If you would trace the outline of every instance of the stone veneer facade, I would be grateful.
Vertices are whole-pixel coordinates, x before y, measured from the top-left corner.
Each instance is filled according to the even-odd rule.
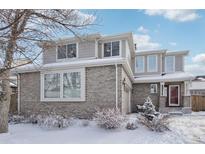
[[[158,86],[157,85],[158,89],[157,87],[158,92],[153,94],[150,93],[150,84],[152,84],[152,83],[136,83],[138,84],[133,84],[132,95],[131,100],[132,108],[132,112],[135,112],[137,110],[136,105],[143,105],[143,102],[144,104],[146,98],[147,98],[149,95],[152,100],[153,104],[155,105],[157,110],[158,110],[159,106],[159,83],[154,83],[153,84],[157,84]]]
[[[86,72],[85,76],[86,78],[85,82],[86,90],[85,95],[86,93],[86,101],[82,102],[40,102],[40,72],[24,73],[20,75],[20,109],[21,113],[26,115],[37,114],[49,114],[52,112],[68,117],[74,116],[80,118],[91,118],[98,108],[114,108],[116,105],[116,68],[113,64],[109,66],[102,66],[85,68]],[[122,99],[121,92],[121,81],[122,83],[121,76],[122,66],[118,64],[118,86],[119,84],[118,93],[118,106],[120,107],[122,102],[121,97]]]
[[[155,94],[151,94],[150,91],[150,84],[156,84],[154,83],[141,83],[133,84],[132,94],[132,98],[131,102],[132,106],[132,112],[135,112],[137,108],[136,109],[136,105],[142,105],[144,102],[146,97],[150,96],[154,105],[155,105],[157,110],[162,113],[165,113],[178,111],[182,111],[183,108],[190,108],[191,111],[191,101],[190,96],[184,96],[184,83],[182,82],[168,82],[164,84],[167,85],[180,85],[180,106],[178,107],[172,107],[168,106],[167,99],[167,97],[165,96],[160,96],[160,85],[159,83],[155,83],[158,85],[158,92]]]

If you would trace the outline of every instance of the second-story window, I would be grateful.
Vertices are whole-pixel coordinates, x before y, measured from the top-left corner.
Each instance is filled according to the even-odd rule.
[[[147,56],[147,71],[150,72],[157,72],[157,55],[151,55]]]
[[[104,57],[119,56],[120,54],[120,42],[118,41],[114,41],[116,42],[112,42],[104,43]]]
[[[165,71],[166,73],[170,73],[175,71],[175,57],[173,56],[166,56],[165,59]]]
[[[137,56],[136,59],[136,68],[135,69],[136,73],[143,73],[144,71],[144,56]]]
[[[76,43],[71,44],[58,46],[57,51],[57,58],[60,59],[72,58],[76,58],[77,56],[77,50]]]

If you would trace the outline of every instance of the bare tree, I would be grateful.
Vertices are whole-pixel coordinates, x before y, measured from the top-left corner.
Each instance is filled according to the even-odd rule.
[[[8,132],[8,115],[10,103],[10,97],[11,93],[10,88],[9,77],[12,69],[26,64],[34,62],[39,56],[42,50],[38,47],[37,43],[44,41],[50,41],[54,38],[60,34],[69,32],[77,36],[83,30],[89,26],[92,25],[95,19],[93,15],[85,14],[78,10],[30,10],[26,9],[22,10],[16,9],[18,10],[0,10],[0,77],[2,89],[3,93],[0,94],[0,133]],[[15,63],[15,61],[21,58],[26,58],[29,60],[25,63],[21,64]]]

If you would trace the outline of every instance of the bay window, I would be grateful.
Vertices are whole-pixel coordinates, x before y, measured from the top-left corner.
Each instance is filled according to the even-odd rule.
[[[41,75],[41,100],[44,101],[84,101],[85,99],[85,69],[72,69],[72,70],[65,71],[67,70],[60,71],[48,72],[43,72]]]
[[[104,47],[103,45],[104,49],[104,57],[119,56],[120,54],[120,41],[116,41],[114,42],[110,42],[104,43]]]
[[[165,72],[167,73],[171,73],[175,71],[175,56],[166,56],[165,59]]]
[[[147,72],[157,72],[157,63],[158,65],[157,60],[157,55],[151,55],[147,56]]]
[[[62,45],[57,46],[57,58],[60,59],[65,59],[68,58],[66,59],[75,58],[77,57],[77,44],[75,43],[72,44]]]

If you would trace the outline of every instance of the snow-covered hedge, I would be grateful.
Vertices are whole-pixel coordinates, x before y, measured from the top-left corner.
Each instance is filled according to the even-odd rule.
[[[47,115],[32,115],[28,117],[25,117],[21,115],[10,115],[9,118],[9,123],[15,124],[22,123],[28,123],[37,124],[42,127],[49,128],[64,128],[69,127],[72,123],[72,119],[67,119],[60,115],[58,115],[51,113],[53,114]]]
[[[104,109],[100,111],[97,111],[95,115],[95,119],[98,125],[103,128],[108,129],[114,129],[119,128],[123,125],[125,121],[125,117],[121,114],[119,110],[117,109],[111,108],[113,109]]]
[[[156,111],[154,106],[150,97],[147,97],[145,100],[145,102],[142,106],[138,105],[137,106],[138,111],[140,112],[140,115],[138,115],[139,122],[140,122],[149,128],[154,131],[161,132],[168,130],[169,130],[168,126],[167,117],[166,115],[163,115]]]
[[[70,126],[71,124],[71,123],[70,119],[67,119],[59,115],[50,115],[45,117],[37,116],[37,124],[42,127],[49,128],[65,128]]]
[[[11,124],[17,124],[26,122],[26,120],[24,116],[20,115],[14,115],[10,114],[9,117],[9,121],[7,121]]]

